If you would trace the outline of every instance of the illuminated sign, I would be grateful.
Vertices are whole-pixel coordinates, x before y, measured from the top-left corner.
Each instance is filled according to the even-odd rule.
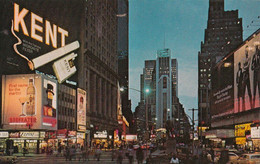
[[[125,141],[136,141],[137,139],[137,135],[126,135],[125,139],[127,140]]]
[[[0,132],[0,138],[8,138],[9,137],[9,133],[7,132]]]
[[[19,138],[20,137],[20,133],[18,132],[10,132],[9,137],[12,138]]]
[[[75,131],[68,131],[68,136],[71,137],[76,137],[77,136],[77,132]]]
[[[68,55],[65,57],[55,62],[54,61],[53,67],[54,71],[59,83],[61,83],[63,82],[75,73],[76,73],[76,68],[74,64],[75,57],[78,55],[73,53],[69,55]]]
[[[238,145],[242,145],[246,144],[246,137],[239,137],[241,138],[236,138],[236,144]]]
[[[77,136],[77,138],[84,139],[85,139],[85,133],[79,133],[78,131]]]
[[[12,125],[20,125],[33,126],[34,122],[35,124],[37,119],[35,118],[37,117],[28,116],[26,117],[10,117],[9,120],[9,124]]]
[[[42,131],[40,133],[40,138],[45,138],[46,133]]]
[[[78,88],[77,89],[77,117],[78,131],[84,131],[85,133],[86,127],[86,91],[82,89]]]
[[[20,132],[20,137],[23,138],[39,138],[39,132]]]
[[[94,138],[103,138],[103,139],[107,138],[107,131],[98,131],[94,134]]]
[[[32,12],[31,12],[30,16],[27,16],[29,12],[30,11],[25,8],[24,7],[21,11],[19,8],[20,7],[18,4],[14,3],[14,30],[17,32],[21,31],[20,30],[20,25],[24,35],[29,36],[34,39],[40,42],[43,42],[43,38],[45,38],[45,44],[49,45],[51,40],[53,48],[57,48],[57,41],[58,33],[60,34],[61,42],[61,46],[65,46],[65,38],[68,37],[68,31],[67,31],[60,27],[54,24],[51,26],[50,22],[47,20],[43,21],[43,18],[39,16]],[[26,26],[25,19],[26,16],[31,18],[30,21],[31,27],[29,28]],[[45,35],[44,37],[42,33],[44,32],[43,29],[45,29]],[[44,28],[40,25],[44,23]],[[30,33],[29,35],[28,29],[31,29]]]
[[[245,124],[235,125],[235,136],[238,137],[245,137],[246,135],[247,130],[249,133],[251,129],[251,123],[247,123],[249,124]]]
[[[251,127],[251,137],[252,139],[256,138],[260,138],[260,127]]]
[[[18,75],[3,75],[2,88],[3,95],[2,97],[3,107],[2,114],[4,115],[3,120],[3,129],[16,129],[20,130],[25,129],[38,129],[57,130],[57,83],[55,80],[47,78],[47,76],[34,74],[22,74]]]

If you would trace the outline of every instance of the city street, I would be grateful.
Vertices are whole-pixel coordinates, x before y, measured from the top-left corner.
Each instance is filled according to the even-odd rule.
[[[67,164],[74,163],[84,163],[93,164],[98,163],[105,164],[103,163],[110,164],[116,163],[116,159],[115,158],[113,162],[111,159],[111,152],[109,151],[107,152],[103,152],[101,156],[100,161],[97,161],[94,157],[94,155],[90,155],[90,156],[89,160],[85,161],[72,159],[71,161],[66,161],[66,158],[64,157],[57,157],[44,154],[38,154],[40,155],[34,154],[30,154],[24,157],[19,154],[17,156],[18,162],[16,163],[21,164],[32,164],[36,163],[39,164],[43,164],[47,162],[50,164],[54,163],[56,164],[69,163]],[[123,162],[123,164],[128,164],[129,162],[128,158],[126,157],[124,157]],[[137,162],[136,158],[134,156],[134,164],[138,163]],[[146,154],[144,151],[144,155]]]

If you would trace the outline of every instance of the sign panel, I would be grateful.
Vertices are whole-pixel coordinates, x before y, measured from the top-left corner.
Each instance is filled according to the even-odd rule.
[[[20,133],[18,132],[10,132],[9,137],[12,138],[20,138]]]
[[[137,135],[126,135],[126,141],[137,141]]]
[[[9,136],[9,132],[0,132],[0,138],[8,138]]]
[[[57,92],[57,82],[51,79],[48,79],[44,78],[43,81],[43,98],[42,118],[42,125],[48,129],[51,129],[56,130],[57,128]]]
[[[260,127],[251,127],[251,138],[254,139],[260,138]]]
[[[27,132],[23,131],[25,132],[20,132],[20,138],[39,138],[40,134],[39,136],[40,133],[38,132],[34,132],[30,131],[29,133],[29,131]]]
[[[40,129],[57,130],[57,88],[55,80],[47,78],[43,75],[33,74],[19,75],[4,75],[2,79],[2,102],[3,126],[4,129]],[[52,85],[52,89],[50,89],[50,85]]]
[[[106,139],[107,137],[107,131],[98,131],[94,134],[94,138],[101,138]]]
[[[78,132],[77,134],[77,138],[84,139],[85,139],[85,133],[82,133]]]
[[[77,89],[77,123],[78,131],[84,131],[85,133],[86,129],[86,91],[82,89],[78,88]]]
[[[234,68],[233,64],[234,60],[233,53],[231,56],[224,61],[219,63],[213,70],[212,77],[212,93],[211,97],[212,101],[212,108],[211,112],[213,118],[222,116],[233,113],[234,105],[234,95],[233,76]]]
[[[29,66],[33,68],[37,68],[37,70],[48,74],[54,75],[54,72],[52,68],[53,61],[47,62],[55,55],[51,55],[47,57],[41,58],[43,55],[57,49],[76,41],[80,36],[80,27],[83,22],[81,18],[83,17],[84,6],[82,1],[63,1],[41,0],[37,0],[37,3],[30,1],[17,0],[15,1],[2,0],[0,3],[0,10],[2,14],[0,31],[2,32],[1,35],[0,51],[2,62],[2,68],[10,68],[26,74],[30,72]],[[76,80],[75,76],[69,79],[74,81]],[[73,50],[76,54],[80,50]],[[8,69],[3,71],[3,73],[8,72]],[[49,12],[45,12],[47,8]]]
[[[242,112],[245,111],[259,107],[260,107],[259,97],[260,86],[257,85],[260,81],[260,46],[260,34],[258,34],[240,48],[234,53],[234,79],[237,79],[233,82],[236,87],[234,89],[235,102],[234,107],[234,113]]]
[[[260,92],[260,88],[258,84],[260,84],[260,33],[256,33],[254,36],[245,41],[243,45],[236,50],[231,54],[227,54],[227,57],[223,58],[223,60],[218,63],[212,72],[212,80],[211,109],[212,118],[215,118],[228,115],[242,112],[260,107]]]
[[[245,137],[246,136],[246,132],[250,134],[251,127],[251,123],[247,123],[249,124],[245,124],[235,125],[235,136],[238,137]]]

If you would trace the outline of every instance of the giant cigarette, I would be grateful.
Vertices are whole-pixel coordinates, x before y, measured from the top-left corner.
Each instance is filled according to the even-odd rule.
[[[78,41],[75,41],[71,43],[62,47],[56,49],[52,51],[42,55],[36,58],[31,60],[28,64],[31,70],[32,70],[36,69],[46,64],[59,58],[72,51],[77,49],[80,46]]]

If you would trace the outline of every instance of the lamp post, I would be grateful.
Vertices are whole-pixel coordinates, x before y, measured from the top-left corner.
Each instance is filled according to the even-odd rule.
[[[194,121],[194,111],[199,109],[195,109],[193,108],[188,110],[192,110],[192,155],[194,155],[194,124],[195,126]],[[190,118],[190,117],[189,116],[189,118]]]
[[[146,129],[146,135],[145,133],[146,137],[148,134],[148,137],[146,139],[146,155],[147,157],[148,146],[147,142],[148,144],[149,135],[149,131],[148,116],[148,95],[150,91],[149,87],[148,89],[147,87],[143,92],[137,89],[133,88],[128,88],[130,89],[144,94],[145,98],[145,115],[146,119],[145,117]],[[120,90],[121,91],[123,92],[124,91],[124,87],[121,87]]]

